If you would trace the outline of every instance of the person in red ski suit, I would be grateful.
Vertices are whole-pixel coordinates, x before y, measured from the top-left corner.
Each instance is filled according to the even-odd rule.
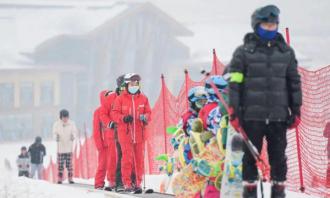
[[[109,158],[113,157],[113,152],[115,153],[109,144],[112,136],[111,131],[107,128],[108,127],[101,122],[102,112],[108,106],[107,102],[108,102],[107,96],[108,98],[109,91],[105,90],[100,93],[100,101],[101,105],[95,110],[93,120],[93,135],[94,141],[98,151],[98,165],[97,170],[95,176],[95,182],[94,187],[97,189],[103,189],[105,184],[104,180],[106,175],[110,185],[109,188],[113,184],[115,180],[113,175],[115,175],[110,169],[108,165],[110,160]]]
[[[121,95],[117,97],[114,103],[113,109],[111,114],[114,120],[118,125],[118,137],[122,151],[121,170],[123,183],[126,191],[135,191],[142,190],[141,187],[142,177],[144,173],[144,149],[145,127],[150,121],[150,117],[151,111],[148,99],[140,90],[140,76],[136,74],[126,74],[124,78],[126,89]],[[132,173],[135,173],[136,178],[135,185],[132,181],[131,177]]]
[[[121,158],[121,151],[117,136],[117,125],[114,121],[111,116],[111,112],[114,104],[115,99],[120,95],[123,89],[124,75],[122,75],[117,78],[117,87],[115,92],[109,91],[106,94],[105,100],[103,104],[100,109],[100,119],[106,131],[105,136],[107,144],[108,152],[106,157],[108,161],[107,168],[107,173],[109,184],[109,191],[113,189],[118,190],[121,184],[121,175],[117,173],[117,166],[121,166],[118,162]]]
[[[118,160],[121,157],[117,155],[120,150],[116,141],[116,135],[114,129],[116,128],[116,124],[111,118],[111,112],[115,98],[121,93],[124,76],[123,74],[117,78],[117,87],[115,92],[109,91],[102,91],[100,94],[100,98],[101,106],[94,112],[93,129],[93,135],[96,147],[97,147],[99,155],[97,171],[95,177],[95,188],[104,188],[104,179],[106,175],[109,182],[109,187],[105,188],[105,190],[112,190],[115,186],[117,190],[117,186],[121,184],[121,174],[116,175],[116,171],[118,164]],[[117,176],[120,178],[115,178]]]

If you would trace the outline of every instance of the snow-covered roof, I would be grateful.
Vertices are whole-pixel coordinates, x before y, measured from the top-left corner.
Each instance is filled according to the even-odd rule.
[[[0,40],[1,44],[0,49],[0,55],[4,53],[9,53],[18,55],[23,52],[31,53],[41,43],[53,37],[65,34],[72,34],[81,35],[90,31],[121,12],[128,8],[128,4],[117,2],[106,3],[100,4],[101,7],[107,9],[98,9],[98,3],[94,4],[85,2],[85,3],[74,2],[46,1],[0,1],[0,21],[1,29]],[[7,57],[5,56],[0,58],[2,59]]]

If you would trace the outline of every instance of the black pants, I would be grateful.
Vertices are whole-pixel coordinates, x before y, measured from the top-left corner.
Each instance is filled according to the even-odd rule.
[[[263,141],[263,139],[265,136],[268,144],[268,151],[269,161],[271,168],[271,179],[274,181],[285,181],[287,173],[287,158],[285,152],[287,144],[287,140],[286,135],[287,127],[285,122],[271,122],[268,124],[262,121],[244,121],[243,126],[249,138],[256,148],[261,152]],[[254,181],[258,179],[258,175],[257,170],[256,163],[254,159],[249,150],[245,147],[245,153],[243,159],[243,181]]]
[[[19,171],[19,172],[18,176],[21,177],[22,176],[29,177],[29,171]]]
[[[58,176],[61,181],[63,177],[64,166],[65,164],[65,168],[66,166],[68,172],[68,176],[69,180],[71,180],[73,176],[72,159],[72,153],[58,153],[57,159],[58,163]]]
[[[116,186],[121,186],[123,185],[122,181],[121,170],[121,166],[122,152],[120,144],[117,140],[116,142],[117,156],[118,161],[117,159],[116,170]]]

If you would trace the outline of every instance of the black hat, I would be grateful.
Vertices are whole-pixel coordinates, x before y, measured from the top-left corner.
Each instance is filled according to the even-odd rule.
[[[42,142],[42,138],[39,136],[38,135],[35,139],[36,144],[37,143],[41,143]]]
[[[125,74],[121,75],[116,79],[117,86],[118,88],[122,86],[123,86],[124,82],[124,80]]]
[[[64,117],[69,117],[69,111],[65,109],[62,109],[60,112],[60,119],[62,119]]]
[[[21,150],[27,150],[27,149],[24,145],[23,147],[22,145]]]
[[[277,6],[273,5],[269,5],[262,7],[255,10],[251,17],[251,23],[253,30],[256,30],[257,27],[260,23],[265,22],[275,23],[279,23],[279,18],[280,10]]]

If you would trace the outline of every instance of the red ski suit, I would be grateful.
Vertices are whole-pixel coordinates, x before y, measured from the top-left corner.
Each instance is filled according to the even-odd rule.
[[[106,96],[107,91],[102,91],[100,94],[101,106],[94,112],[93,127],[93,135],[96,146],[98,150],[98,166],[95,177],[95,187],[104,187],[104,179],[107,174],[107,179],[111,187],[115,186],[116,170],[116,162],[117,158],[116,151],[116,146],[114,137],[114,133],[113,129],[108,128],[109,124],[107,123],[111,122],[110,116],[110,112],[113,102],[116,97],[116,93],[112,92]]]
[[[126,90],[121,95],[116,98],[113,108],[112,115],[116,123],[118,123],[118,138],[123,152],[122,155],[121,167],[122,179],[125,187],[131,187],[131,178],[132,172],[135,172],[136,178],[136,186],[140,187],[142,181],[142,177],[144,172],[144,149],[145,125],[140,119],[141,115],[144,115],[147,119],[147,123],[150,122],[150,117],[151,111],[148,99],[146,96],[141,93],[138,93],[134,95],[129,94]],[[133,123],[124,123],[123,118],[128,115],[133,116]]]

